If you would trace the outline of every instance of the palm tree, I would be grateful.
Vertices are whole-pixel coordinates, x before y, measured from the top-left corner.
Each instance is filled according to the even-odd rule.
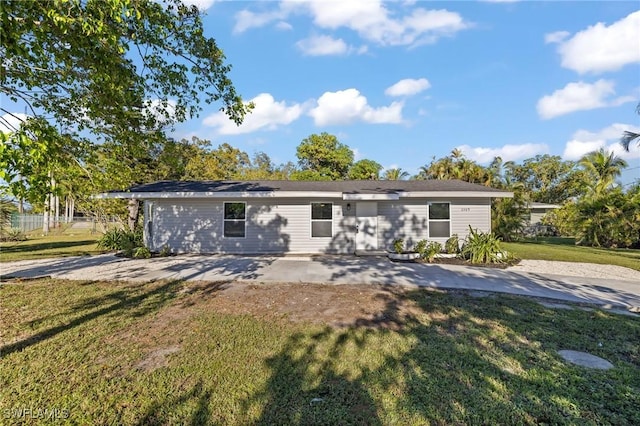
[[[627,165],[626,161],[618,157],[612,152],[607,152],[603,147],[599,150],[587,154],[578,162],[583,168],[595,181],[593,182],[586,182],[588,187],[592,189],[594,193],[599,194],[612,185],[616,177],[620,176],[621,172]]]
[[[640,133],[636,133],[631,131],[624,131],[623,135],[621,138],[620,143],[626,151],[629,151],[631,143],[635,140],[640,148]],[[636,111],[640,116],[640,102],[636,107]]]
[[[404,171],[400,168],[392,168],[385,171],[383,176],[383,180],[402,180],[410,175],[408,172]]]

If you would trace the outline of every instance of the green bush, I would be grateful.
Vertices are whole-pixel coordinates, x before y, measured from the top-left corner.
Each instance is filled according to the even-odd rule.
[[[394,251],[399,254],[403,253],[404,249],[404,239],[400,238],[393,240],[392,244],[393,246]]]
[[[100,249],[113,250],[118,250],[122,249],[123,230],[119,229],[110,229],[100,238],[98,242],[98,246]]]
[[[141,229],[137,229],[133,232],[128,230],[120,229],[110,229],[100,239],[98,242],[98,247],[102,249],[123,251],[124,255],[128,257],[132,256],[135,249],[143,247],[143,235]]]
[[[27,236],[21,229],[17,228],[10,228],[9,230],[3,231],[0,237],[0,241],[7,242],[14,242],[27,241]]]
[[[158,254],[161,257],[166,257],[171,255],[171,250],[169,246],[165,244],[162,248]]]
[[[483,233],[475,231],[469,225],[470,234],[466,239],[461,251],[462,258],[469,260],[472,264],[489,263],[505,263],[513,259],[506,251],[502,249],[500,239],[491,233]]]
[[[134,255],[131,257],[138,259],[147,259],[151,257],[151,253],[149,249],[146,247],[138,247],[134,249],[132,253]]]
[[[432,263],[436,255],[442,252],[442,245],[439,243],[434,241],[420,240],[415,246],[415,251],[419,253],[421,259]]]
[[[445,244],[445,249],[446,253],[451,254],[458,254],[460,250],[458,234],[454,234],[449,238],[448,238]]]

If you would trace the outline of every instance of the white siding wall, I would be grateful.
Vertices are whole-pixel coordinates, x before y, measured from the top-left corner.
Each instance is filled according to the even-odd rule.
[[[175,252],[216,253],[353,253],[355,249],[355,203],[351,203],[351,212],[346,209],[347,202],[340,199],[315,200],[307,199],[218,200],[214,199],[160,200],[145,201],[145,238],[151,250],[159,250],[166,244]],[[409,247],[422,239],[428,239],[427,202],[450,202],[451,234],[457,234],[461,240],[468,235],[468,226],[486,232],[491,231],[490,208],[490,199],[405,199],[398,201],[378,201],[378,249],[383,250],[390,249],[394,238],[404,238]],[[247,201],[247,216],[245,238],[223,238],[223,201]],[[311,205],[312,201],[333,202],[333,238],[311,238]],[[443,244],[447,238],[432,238]]]
[[[398,201],[378,202],[378,237],[380,249],[390,249],[394,239],[401,238],[405,239],[405,244],[409,247],[422,239],[437,241],[444,245],[448,238],[430,238],[428,230],[428,210],[427,206],[429,202],[450,202],[451,235],[456,234],[462,240],[469,234],[469,224],[474,229],[484,232],[491,232],[491,204],[490,199],[469,198],[459,199],[429,198],[431,199],[405,199]]]
[[[422,239],[427,239],[427,202],[423,199],[406,199],[397,201],[386,201],[378,202],[378,248],[382,250],[388,250],[392,249],[392,243],[395,238],[403,238],[407,247],[410,247],[418,241]]]
[[[343,217],[346,204],[342,199],[322,200],[322,202],[333,202],[333,238],[311,238],[311,199],[260,199],[259,204],[252,200],[235,200],[191,199],[189,200],[153,200],[153,229],[149,245],[152,250],[159,250],[167,244],[173,252],[212,253],[323,253],[327,252],[344,253],[353,252],[353,227],[355,223],[352,217]],[[224,201],[243,201],[247,202],[245,238],[223,238],[223,205]]]

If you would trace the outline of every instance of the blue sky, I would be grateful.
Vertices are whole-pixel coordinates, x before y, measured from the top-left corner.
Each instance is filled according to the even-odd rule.
[[[284,2],[217,2],[195,0],[206,9],[205,27],[208,35],[215,37],[233,67],[231,78],[245,99],[256,101],[256,110],[239,129],[223,118],[213,107],[199,118],[178,127],[176,137],[195,135],[220,143],[227,142],[250,153],[263,150],[278,162],[295,160],[295,147],[309,134],[325,131],[333,134],[356,151],[356,158],[371,158],[386,167],[400,167],[412,173],[435,157],[441,157],[460,146],[468,157],[485,164],[495,155],[518,161],[544,152],[574,159],[600,146],[611,146],[635,168],[625,172],[624,181],[640,178],[640,148],[633,149],[631,154],[620,153],[616,143],[623,128],[640,129],[640,121],[634,110],[640,98],[640,8],[637,2],[408,2],[350,1]]]
[[[330,132],[355,151],[356,159],[371,158],[387,168],[400,167],[412,174],[435,157],[447,156],[457,146],[468,157],[486,165],[496,154],[516,162],[545,152],[573,160],[599,147],[608,147],[627,160],[630,166],[621,179],[626,184],[640,177],[640,148],[634,146],[629,154],[622,151],[616,142],[624,129],[640,130],[640,117],[634,113],[640,97],[640,8],[638,2],[496,2],[352,1],[228,2],[208,0],[188,0],[207,12],[204,21],[206,35],[216,39],[233,68],[230,77],[243,98],[256,104],[255,110],[239,128],[217,111],[220,105],[205,105],[200,117],[178,125],[173,135],[178,139],[195,135],[216,145],[225,142],[248,152],[265,151],[276,162],[296,161],[296,146],[311,133]]]

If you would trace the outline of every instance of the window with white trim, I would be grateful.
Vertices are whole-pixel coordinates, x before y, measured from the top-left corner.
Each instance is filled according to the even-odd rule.
[[[332,215],[333,203],[311,203],[311,237],[332,237]]]
[[[450,203],[437,203],[429,203],[428,214],[428,229],[430,238],[450,238],[450,233],[451,222],[450,219]]]
[[[223,234],[225,238],[245,238],[246,220],[246,202],[224,202],[224,215]]]

